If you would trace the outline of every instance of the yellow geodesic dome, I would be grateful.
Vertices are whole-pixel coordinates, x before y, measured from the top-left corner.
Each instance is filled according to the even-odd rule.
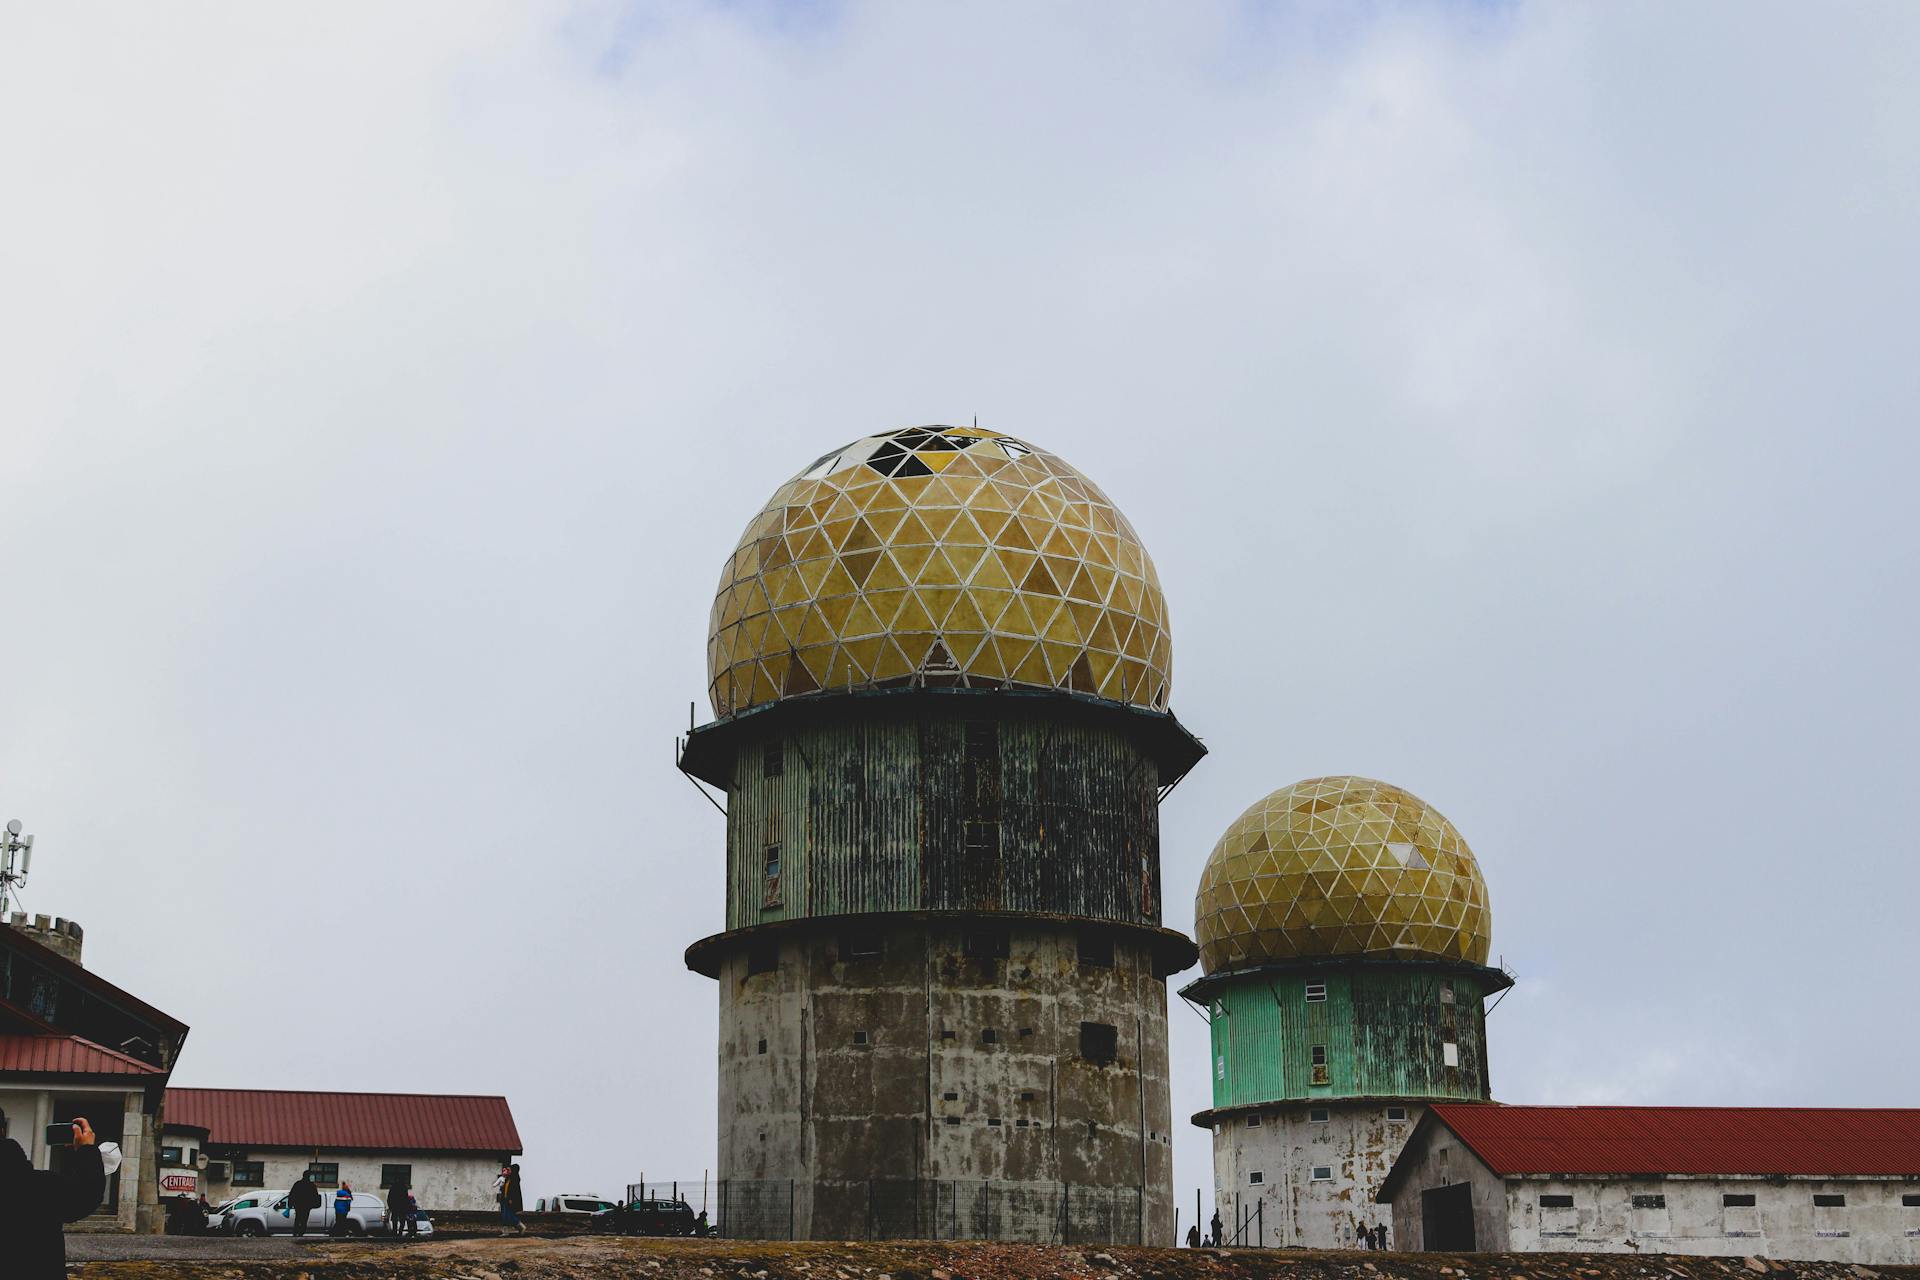
[[[1164,711],[1170,694],[1171,650],[1165,601],[1152,563],[1129,522],[1097,486],[1065,461],[1024,441],[979,427],[911,427],[870,436],[820,457],[781,487],[750,522],[724,569],[709,621],[709,673],[712,708],[722,717],[777,700],[810,693],[924,683],[974,687],[1059,689]]]
[[[1486,963],[1490,948],[1490,915],[1485,881],[1473,853],[1450,821],[1411,792],[1373,779],[1342,776],[1308,779],[1275,791],[1246,810],[1222,835],[1204,868],[1196,898],[1196,932],[1203,970],[1209,974],[1279,961],[1322,956],[1376,955]]]

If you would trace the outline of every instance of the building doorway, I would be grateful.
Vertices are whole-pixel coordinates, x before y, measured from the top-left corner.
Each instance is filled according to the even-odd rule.
[[[1436,1252],[1466,1252],[1476,1250],[1476,1236],[1470,1184],[1462,1183],[1423,1191],[1421,1195],[1423,1249]]]

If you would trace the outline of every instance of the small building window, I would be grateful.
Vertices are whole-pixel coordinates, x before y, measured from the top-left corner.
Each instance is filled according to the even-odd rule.
[[[1029,1121],[1023,1117],[1016,1120],[1016,1127],[1028,1127]]]
[[[992,1044],[997,1043],[997,1032],[992,1028],[983,1028],[980,1037],[981,1044]]]
[[[856,929],[847,931],[841,935],[839,951],[841,962],[847,962],[878,958],[884,953],[882,934],[876,929]]]
[[[1445,1067],[1456,1069],[1459,1065],[1459,1048],[1457,1042],[1443,1042],[1443,1063]]]
[[[1113,968],[1115,952],[1112,934],[1087,931],[1080,934],[1078,946],[1078,962],[1083,967]]]
[[[1305,1001],[1309,1003],[1324,1002],[1327,997],[1327,988],[1325,982],[1307,982],[1305,986]]]
[[[1666,1204],[1664,1194],[1633,1194],[1632,1199],[1632,1207],[1637,1210],[1662,1210],[1666,1208]]]
[[[1111,1064],[1117,1060],[1117,1029],[1114,1025],[1084,1021],[1080,1025],[1080,1054],[1086,1061],[1099,1065]]]
[[[1449,982],[1443,981],[1440,985],[1440,1002],[1445,1005],[1451,1005],[1455,1003],[1455,997],[1453,985]]]
[[[987,1123],[989,1127],[999,1127],[1002,1123],[1001,1118],[997,1117],[989,1117]]]
[[[1311,1171],[1311,1182],[1325,1182],[1332,1181],[1333,1177],[1332,1167],[1327,1166],[1314,1166]]]
[[[1034,1091],[1026,1090],[1021,1092],[1020,1097],[1023,1102],[1031,1102],[1036,1100],[1036,1095]]]
[[[749,949],[747,971],[749,976],[775,972],[778,968],[778,949],[776,945],[762,944]]]
[[[326,1187],[336,1187],[339,1183],[339,1167],[337,1162],[316,1162],[309,1163],[306,1176],[317,1186]]]
[[[958,1126],[960,1123],[960,1118],[956,1116],[949,1116],[945,1118],[945,1123],[950,1126]]]
[[[768,1042],[766,1038],[759,1038],[757,1046],[757,1054],[764,1055],[768,1053]]]
[[[237,1161],[233,1162],[232,1185],[236,1187],[262,1187],[264,1183],[264,1161]]]
[[[159,1152],[159,1160],[162,1165],[169,1166],[178,1166],[184,1163],[182,1146],[162,1146]]]
[[[949,1091],[942,1094],[945,1101],[957,1101],[960,1095],[954,1091]]]
[[[1312,1045],[1311,1050],[1311,1066],[1325,1066],[1327,1062],[1326,1045]]]
[[[1573,1205],[1573,1197],[1569,1194],[1541,1194],[1538,1199],[1539,1207],[1543,1209],[1571,1209]]]
[[[1249,1173],[1248,1180],[1250,1184],[1259,1185],[1264,1183],[1264,1175],[1263,1171],[1253,1171]]]
[[[1330,1109],[1324,1108],[1312,1108],[1308,1114],[1309,1123],[1330,1123]]]
[[[1904,1193],[1901,1200],[1903,1207],[1916,1208],[1920,1208],[1920,1194],[1912,1193]]]
[[[1261,1123],[1261,1116],[1257,1114],[1250,1114],[1245,1117],[1244,1125],[1248,1128],[1259,1127]]]
[[[943,1040],[951,1040],[956,1038],[956,1034],[951,1028],[942,1028],[940,1032],[940,1038]]]
[[[1389,1123],[1405,1123],[1408,1118],[1407,1108],[1395,1106],[1386,1108],[1386,1117]]]
[[[1723,1208],[1752,1208],[1756,1206],[1756,1197],[1752,1194],[1735,1194],[1730,1193],[1722,1195]]]
[[[781,846],[777,843],[771,843],[764,846],[763,856],[765,877],[770,881],[777,881],[781,872]]]
[[[857,1046],[864,1046],[869,1044],[869,1039],[868,1032],[864,1030],[855,1030],[852,1034],[852,1043]]]
[[[764,744],[762,752],[762,778],[774,778],[782,776],[784,772],[784,740],[774,739]]]
[[[404,1186],[411,1188],[412,1184],[411,1164],[382,1164],[379,1186],[385,1188]]]
[[[1846,1198],[1844,1194],[1814,1194],[1813,1199],[1814,1207],[1831,1208],[1840,1208],[1846,1206]]]
[[[1098,1134],[1098,1126],[1096,1122],[1088,1122],[1087,1129],[1089,1138],[1095,1138]]]

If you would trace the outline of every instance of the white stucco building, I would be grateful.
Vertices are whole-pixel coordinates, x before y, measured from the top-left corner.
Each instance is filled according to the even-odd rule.
[[[166,1093],[161,1165],[183,1173],[200,1165],[200,1192],[213,1204],[250,1189],[285,1190],[306,1171],[323,1190],[346,1183],[355,1190],[383,1195],[398,1177],[405,1180],[421,1210],[488,1210],[494,1207],[492,1183],[502,1163],[520,1156],[521,1143],[507,1100],[498,1096],[353,1093],[171,1088]]]
[[[1391,1207],[1396,1248],[1435,1250],[1614,1252],[1761,1256],[1883,1265],[1920,1263],[1920,1109],[1543,1107],[1448,1103],[1433,1105],[1415,1128],[1376,1198]]]

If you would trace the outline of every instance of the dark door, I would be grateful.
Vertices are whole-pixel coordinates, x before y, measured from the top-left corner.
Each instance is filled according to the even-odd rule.
[[[56,1096],[53,1103],[52,1117],[55,1122],[65,1122],[84,1116],[94,1131],[98,1142],[114,1142],[123,1144],[124,1098],[117,1095],[95,1095],[86,1097],[64,1098]],[[107,1179],[105,1195],[97,1214],[116,1214],[118,1210],[118,1192],[120,1188],[120,1172],[116,1172]],[[57,1171],[64,1167],[66,1147],[51,1149],[49,1167]]]
[[[1423,1249],[1433,1252],[1463,1252],[1476,1250],[1475,1227],[1470,1185],[1462,1183],[1424,1191],[1421,1197],[1423,1236]]]

